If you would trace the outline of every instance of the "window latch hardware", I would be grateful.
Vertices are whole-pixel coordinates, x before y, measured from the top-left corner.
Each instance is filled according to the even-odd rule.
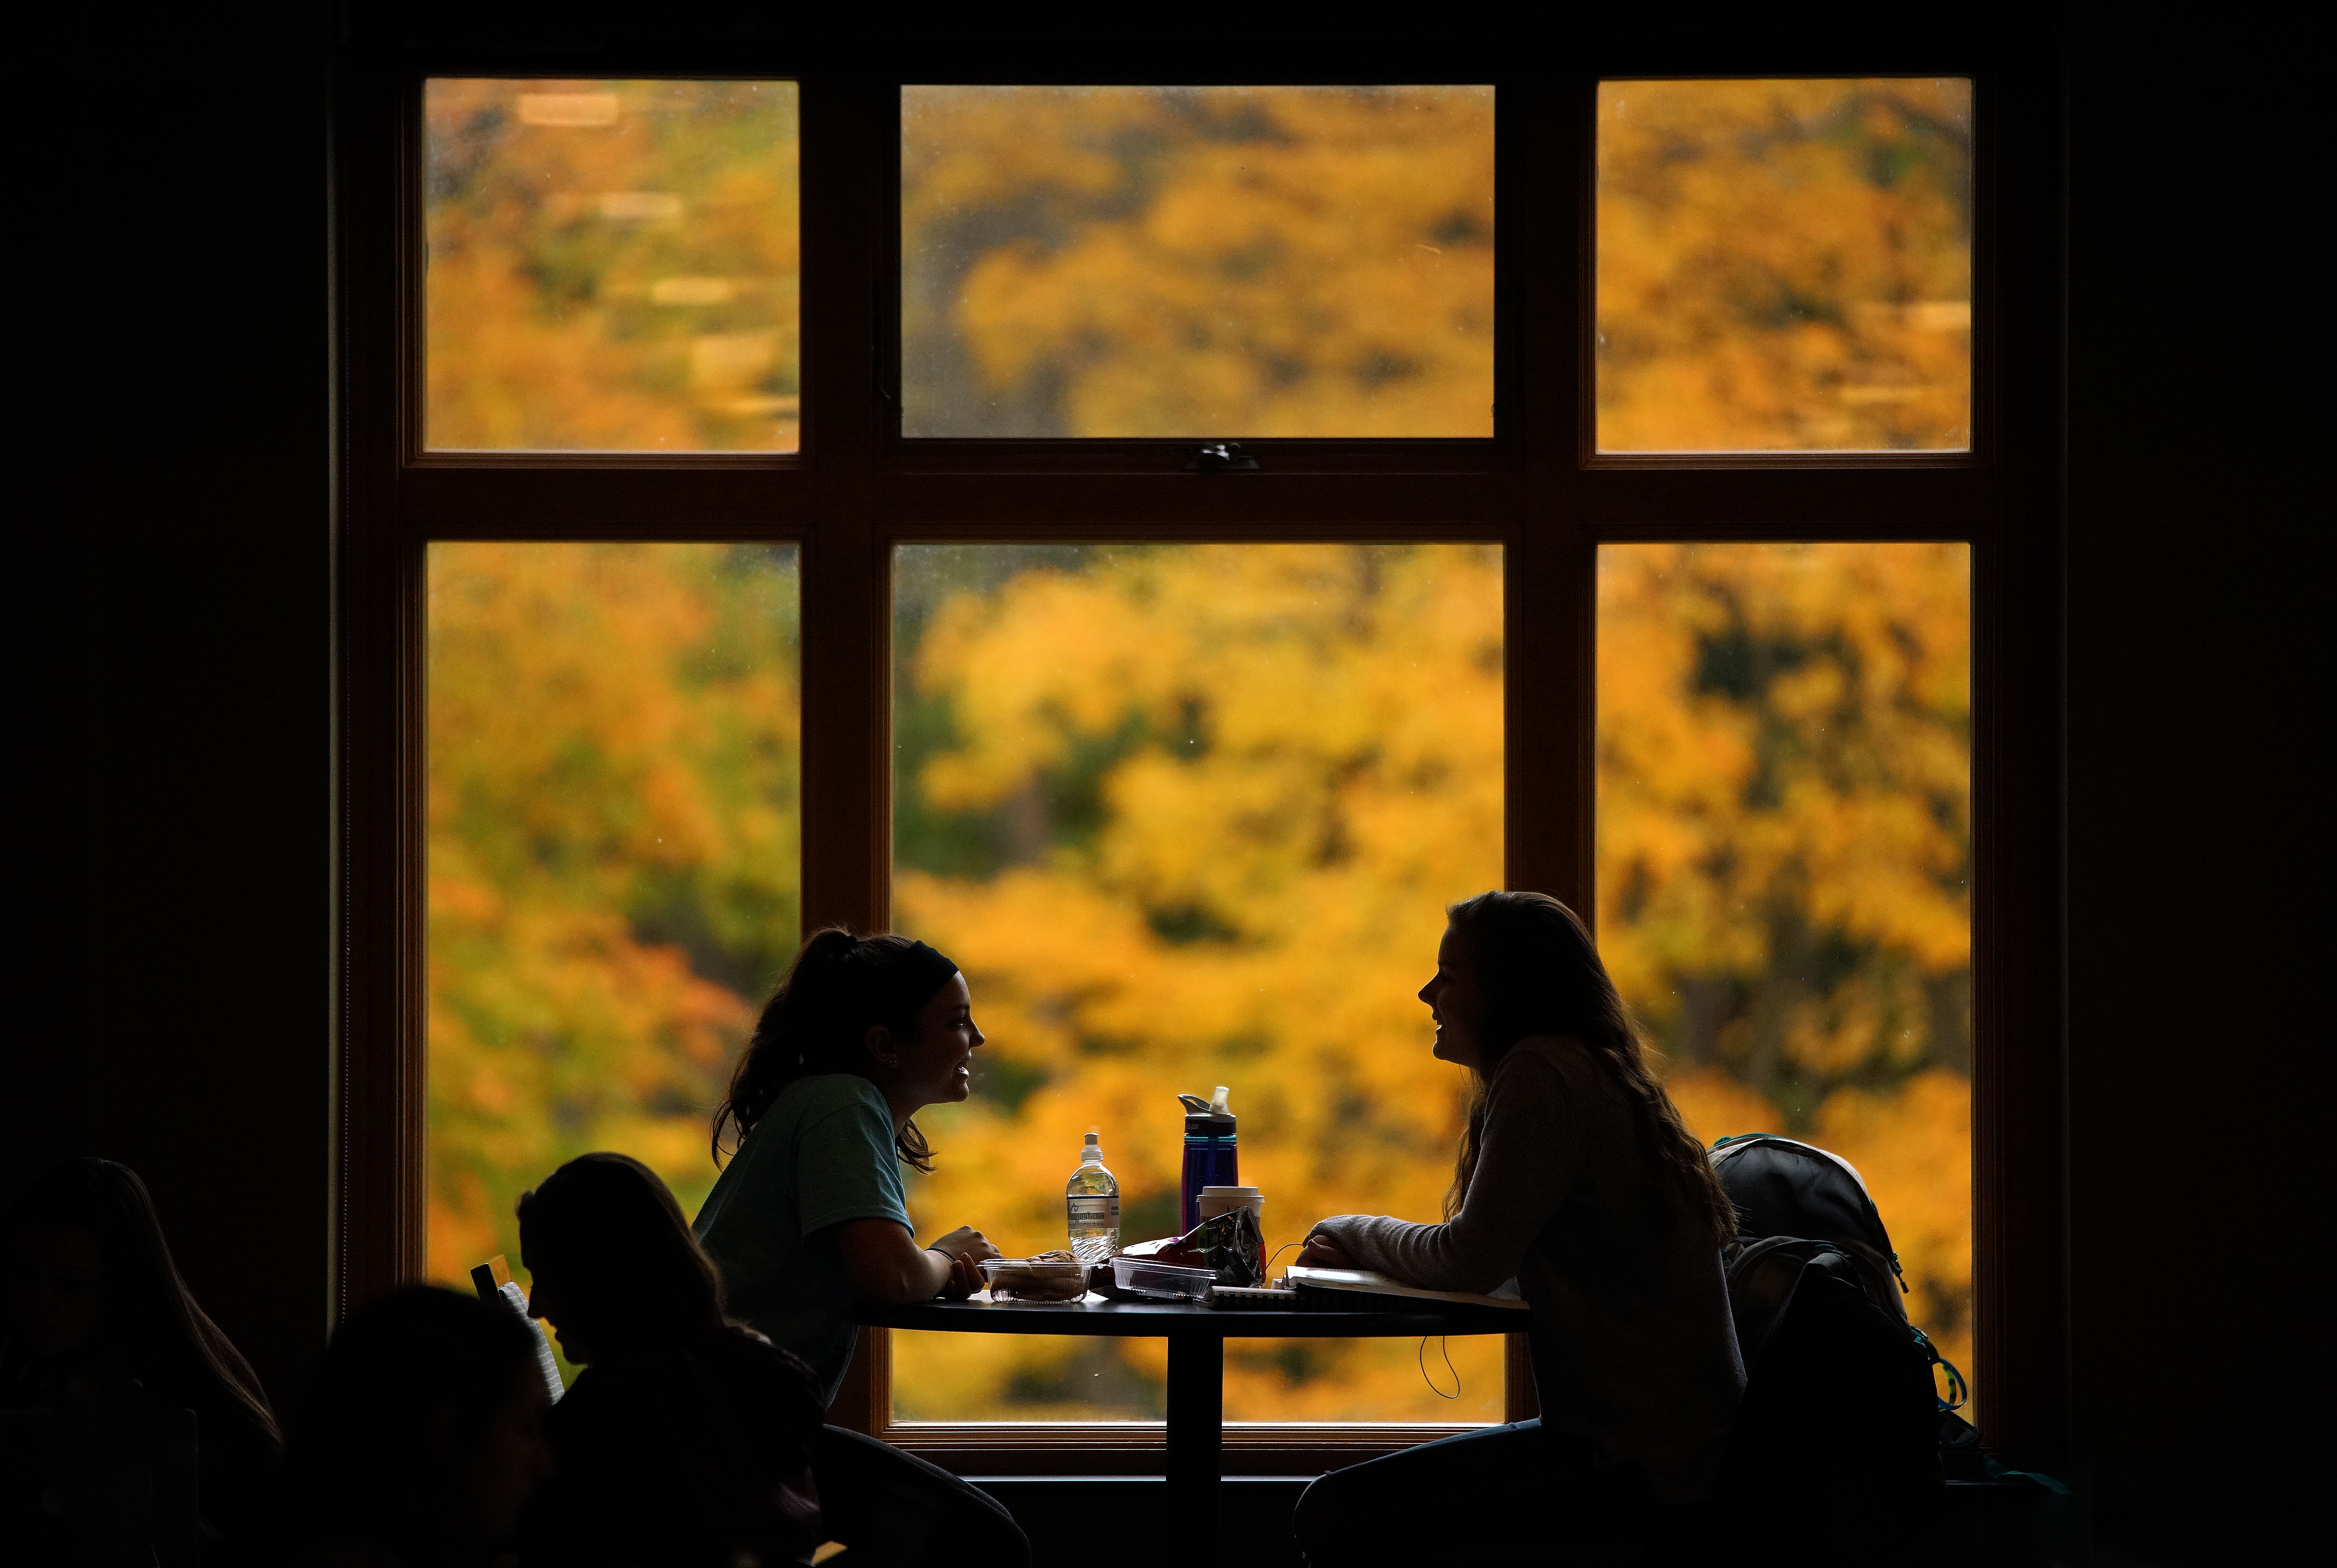
[[[1260,466],[1255,458],[1244,455],[1238,443],[1219,442],[1202,446],[1184,464],[1187,472],[1213,473],[1260,472]]]

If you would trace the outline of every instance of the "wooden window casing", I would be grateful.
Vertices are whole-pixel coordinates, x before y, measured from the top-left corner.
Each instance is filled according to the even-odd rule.
[[[897,84],[905,81],[1113,81],[997,55],[872,59],[870,52],[649,42],[576,53],[375,36],[359,26],[340,61],[335,149],[340,508],[338,670],[345,933],[338,1114],[338,1258],[345,1304],[422,1275],[424,1196],[423,650],[425,547],[434,540],[792,540],[801,544],[804,920],[885,926],[890,865],[890,557],[895,544],[943,541],[1484,541],[1505,550],[1508,882],[1590,906],[1593,562],[1600,542],[1675,540],[1962,540],[1973,550],[1974,1209],[1980,1407],[1989,1441],[2030,1456],[2057,1454],[2065,1416],[2058,935],[2060,561],[2053,522],[2062,469],[2060,90],[2047,56],[1993,39],[1682,45],[1612,35],[1526,77],[1498,46],[1434,60],[1361,59],[1326,78],[1319,53],[1299,55],[1311,79],[1493,83],[1497,107],[1497,428],[1489,440],[1246,441],[1261,474],[1184,473],[1194,441],[904,441],[897,433]],[[1589,422],[1590,135],[1602,77],[1754,75],[1969,75],[1975,83],[1973,416],[1969,453],[1597,456]],[[420,449],[419,106],[428,75],[639,76],[786,77],[801,83],[803,444],[798,454],[430,454]],[[1149,1472],[1159,1465],[1159,1429],[889,1426],[888,1348],[871,1332],[832,1418],[888,1436],[961,1471]],[[1433,1428],[1229,1429],[1227,1473],[1295,1474],[1385,1451]],[[1159,80],[1287,81],[1265,44],[1236,62],[1169,61]],[[1510,1408],[1531,1408],[1513,1338]]]

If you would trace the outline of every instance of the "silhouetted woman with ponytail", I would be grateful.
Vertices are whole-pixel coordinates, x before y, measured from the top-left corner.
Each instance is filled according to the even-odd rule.
[[[1657,1080],[1587,930],[1567,906],[1540,893],[1489,892],[1452,906],[1433,978],[1419,992],[1436,1023],[1433,1056],[1470,1070],[1474,1088],[1442,1224],[1349,1214],[1319,1221],[1300,1257],[1301,1264],[1373,1269],[1414,1287],[1488,1293],[1513,1279],[1531,1308],[1530,1334],[1541,1417],[1431,1444],[1325,1475],[1302,1496],[1296,1524],[1310,1565],[1544,1560],[1557,1543],[1624,1530],[1665,1548],[1683,1545],[1714,1483],[1744,1383],[1720,1258],[1736,1217],[1706,1157]]]
[[[985,1038],[973,1021],[969,986],[954,963],[926,945],[892,935],[861,938],[832,927],[812,935],[761,1016],[712,1129],[718,1162],[728,1141],[735,1149],[698,1216],[693,1230],[720,1270],[727,1309],[809,1365],[824,1407],[834,1400],[855,1348],[854,1303],[899,1304],[980,1289],[979,1261],[999,1254],[979,1231],[962,1226],[922,1248],[916,1243],[899,1164],[929,1172],[934,1155],[914,1117],[923,1107],[967,1098],[972,1054]],[[924,1563],[970,1551],[980,1560],[1027,1563],[1028,1543],[1000,1504],[944,1471],[859,1434],[829,1425],[813,1437],[813,1464],[826,1534],[850,1546],[855,1563]]]

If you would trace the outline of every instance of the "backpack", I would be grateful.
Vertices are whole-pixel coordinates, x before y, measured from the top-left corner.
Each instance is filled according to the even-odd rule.
[[[1729,1299],[1748,1380],[1722,1484],[1726,1508],[1779,1519],[1818,1512],[1847,1528],[1843,1543],[1902,1534],[1928,1526],[1944,1494],[1940,1442],[1951,1406],[1936,1394],[1931,1367],[1946,1365],[1904,1313],[1904,1281],[1882,1220],[1854,1168],[1828,1152],[1772,1134],[1723,1139],[1711,1152],[1716,1171],[1740,1214],[1737,1240],[1724,1251]],[[1949,1366],[1956,1405],[1962,1403],[1962,1377]]]

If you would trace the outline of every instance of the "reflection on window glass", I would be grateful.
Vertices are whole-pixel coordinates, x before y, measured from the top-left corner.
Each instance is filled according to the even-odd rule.
[[[431,1279],[464,1282],[468,1268],[500,1251],[519,1269],[514,1200],[565,1160],[599,1148],[631,1153],[661,1174],[690,1214],[716,1177],[708,1142],[710,1117],[763,996],[783,973],[798,940],[797,568],[793,545],[434,544],[428,560],[427,826],[427,1267]]]
[[[1488,436],[1492,432],[1493,94],[1486,87],[909,87],[902,98],[903,427],[909,436]]]
[[[1971,86],[1968,80],[1612,81],[1599,86],[1597,220],[1597,446],[1613,452],[1853,449],[1956,450],[1970,446]]]
[[[799,428],[796,85],[787,82],[435,80],[425,90],[425,445],[433,449],[795,450]]]
[[[1971,1372],[1970,1060],[1972,1055],[1970,551],[1963,544],[1680,544],[1604,545],[1598,573],[1598,937],[1611,975],[1668,1060],[1668,1087],[1700,1139],[1768,1130],[1817,1143],[1847,1158],[1865,1177],[1906,1269],[1910,1316],[1962,1370]]]
[[[1092,1129],[1123,1189],[1122,1244],[1175,1233],[1184,1093],[1231,1087],[1244,1182],[1262,1187],[1270,1252],[1328,1213],[1366,1211],[1435,1220],[1452,1172],[1465,1081],[1429,1055],[1430,1024],[1413,992],[1431,974],[1446,903],[1501,883],[1503,841],[1501,561],[1493,546],[1244,545],[1149,547],[908,546],[895,555],[895,923],[962,963],[989,1042],[977,1055],[973,1099],[924,1113],[939,1168],[909,1186],[920,1234],[971,1222],[1014,1256],[1066,1245],[1065,1184]],[[1152,1419],[1161,1412],[1165,1342],[895,1334],[893,1408],[902,1420]],[[1414,1341],[1232,1342],[1225,1384],[1228,1420],[1501,1420],[1501,1341],[1454,1338],[1459,1399],[1429,1391]]]

